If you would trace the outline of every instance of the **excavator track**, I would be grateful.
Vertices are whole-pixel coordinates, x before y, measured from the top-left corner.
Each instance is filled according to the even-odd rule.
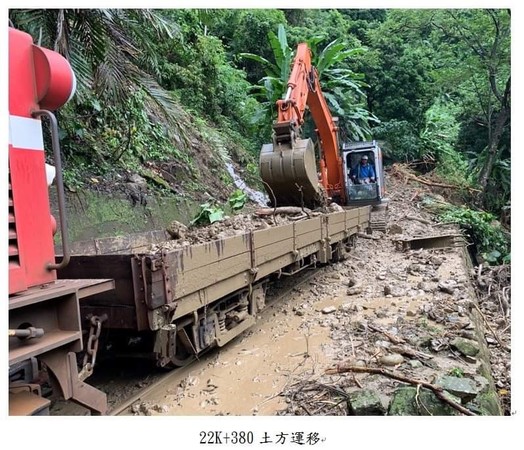
[[[388,204],[377,205],[372,207],[370,225],[371,231],[377,231],[386,232],[388,224],[388,219],[389,211]]]

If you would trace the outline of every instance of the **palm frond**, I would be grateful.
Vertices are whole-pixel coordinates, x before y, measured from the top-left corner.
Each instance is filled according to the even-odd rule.
[[[276,77],[280,76],[280,71],[278,67],[265,58],[261,56],[255,54],[249,53],[240,53],[239,56],[246,59],[250,59],[257,62],[261,63],[264,67],[268,75]]]
[[[268,39],[273,52],[274,59],[277,67],[280,69],[282,68],[282,65],[285,58],[284,55],[284,51],[281,45],[279,38],[272,31],[268,31]]]
[[[14,9],[9,11],[9,17],[12,21],[14,26],[17,28],[27,32],[32,35],[36,43],[49,48],[53,48],[54,38],[56,31],[56,22],[57,10],[29,9]]]

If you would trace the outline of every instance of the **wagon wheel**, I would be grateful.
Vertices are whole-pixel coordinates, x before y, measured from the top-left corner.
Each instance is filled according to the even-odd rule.
[[[181,328],[177,333],[176,338],[176,345],[175,354],[171,356],[171,363],[176,367],[182,367],[186,366],[194,360],[196,359],[196,352],[185,329]]]

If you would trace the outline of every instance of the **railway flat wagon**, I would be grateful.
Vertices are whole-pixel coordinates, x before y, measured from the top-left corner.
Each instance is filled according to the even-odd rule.
[[[273,276],[292,275],[306,268],[339,260],[349,251],[357,232],[369,228],[370,206],[320,215],[291,223],[253,231],[245,231],[237,235],[199,244],[174,247],[162,231],[121,238],[96,239],[73,247],[69,265],[58,274],[62,278],[107,278],[115,280],[115,290],[108,295],[90,297],[81,306],[83,315],[104,318],[103,329],[114,337],[135,335],[135,341],[142,341],[159,366],[183,366],[205,350],[215,346],[222,346],[254,324],[258,312],[265,308],[265,295],[267,283]]]

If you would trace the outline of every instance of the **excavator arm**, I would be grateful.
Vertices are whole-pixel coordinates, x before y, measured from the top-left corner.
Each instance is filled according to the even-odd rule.
[[[264,145],[261,152],[260,163],[261,175],[273,205],[318,206],[326,195],[341,203],[345,203],[345,193],[342,162],[339,152],[337,126],[331,114],[321,89],[317,70],[312,65],[310,51],[306,43],[300,43],[298,47],[289,79],[285,98],[277,101],[278,117],[273,127],[273,143]],[[301,139],[301,127],[308,106],[316,127],[320,145],[320,181],[317,172],[313,143],[311,139]]]

